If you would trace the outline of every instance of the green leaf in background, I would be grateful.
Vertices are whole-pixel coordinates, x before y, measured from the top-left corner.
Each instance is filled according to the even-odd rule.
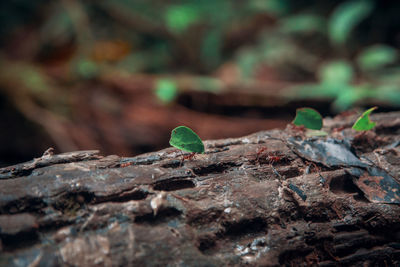
[[[196,22],[199,18],[199,10],[195,6],[189,5],[175,5],[177,6],[172,6],[167,9],[165,16],[166,23],[168,28],[173,32],[178,33],[180,33],[184,31],[190,26]]]
[[[170,145],[184,151],[199,153],[204,153],[204,145],[202,141],[198,135],[192,130],[189,128],[185,126],[179,126],[172,130],[171,135],[170,142],[169,140]]]
[[[160,79],[156,82],[155,89],[155,93],[158,99],[165,103],[169,103],[173,101],[176,97],[178,93],[178,89],[176,83],[173,81],[169,79]]]
[[[59,5],[53,5],[51,15],[43,24],[43,25],[40,29],[40,37],[42,42],[54,42],[58,44],[62,44],[66,42],[74,35],[74,31],[73,22],[71,18],[67,12]]]
[[[375,127],[376,123],[377,122],[372,122],[369,117],[372,112],[378,108],[376,106],[369,109],[362,114],[353,125],[352,128],[353,129],[357,131],[367,131]]]
[[[321,129],[323,124],[322,117],[319,112],[314,109],[310,108],[300,108],[296,110],[296,116],[292,123],[297,126],[303,126],[308,129],[316,130],[320,130]]]
[[[346,86],[341,89],[336,97],[335,101],[333,103],[333,107],[335,111],[341,112],[349,109],[357,102],[364,99],[371,97],[370,93],[371,94],[374,90],[370,88],[367,83],[363,85],[354,86],[350,85]]]
[[[31,67],[27,65],[26,64],[25,68],[21,68],[19,72],[20,79],[24,84],[27,88],[28,88],[33,92],[38,94],[40,93],[44,93],[48,92],[50,88],[49,85],[49,81],[46,76],[44,72],[42,72],[39,68]]]
[[[398,54],[396,49],[392,47],[385,45],[376,45],[369,47],[362,51],[360,55],[357,57],[357,61],[361,69],[366,70],[375,70],[380,68],[388,64],[393,63],[398,59]]]
[[[46,96],[52,89],[52,79],[42,69],[35,65],[16,61],[8,61],[0,57],[0,80],[5,84],[10,83],[14,84],[23,92],[25,92],[21,90],[27,90],[35,95]]]
[[[318,74],[321,83],[326,84],[331,84],[344,85],[348,84],[352,81],[353,77],[353,69],[349,62],[345,61],[334,61],[326,64],[321,67]]]
[[[82,60],[78,60],[75,67],[76,67],[76,71],[79,75],[81,77],[85,79],[90,79],[96,77],[99,73],[100,70],[99,67],[94,61],[86,59],[80,59]]]
[[[115,64],[120,69],[125,72],[132,73],[146,72],[150,70],[158,72],[159,70],[167,68],[167,64],[171,59],[172,56],[169,52],[166,43],[160,43],[155,45],[148,49],[136,51],[126,56]]]
[[[200,77],[202,76],[194,78],[191,79],[193,84],[193,90],[204,92],[218,93],[221,92],[223,86],[221,81],[218,79],[214,78],[210,78],[206,76]]]
[[[376,99],[393,106],[396,107],[400,107],[400,86],[397,82],[396,84],[384,84],[377,87],[372,92],[371,99]]]
[[[321,32],[325,32],[326,24],[325,19],[321,16],[316,15],[312,14],[299,14],[301,15],[296,15],[281,19],[280,22],[280,31],[287,33],[300,33]]]
[[[350,35],[350,34],[354,28],[372,12],[374,5],[372,1],[366,0],[352,0],[343,3],[338,6],[333,12],[330,18],[329,23],[329,36],[333,44],[337,45],[341,45],[345,43]]]
[[[202,58],[204,62],[205,65],[209,68],[215,68],[221,61],[221,50],[223,31],[220,29],[213,29],[208,32],[203,41],[201,49]]]
[[[254,70],[256,66],[260,61],[260,57],[258,57],[256,53],[252,49],[248,48],[242,48],[237,54],[237,56],[236,61],[240,70],[242,76],[244,80],[251,78],[253,74]]]

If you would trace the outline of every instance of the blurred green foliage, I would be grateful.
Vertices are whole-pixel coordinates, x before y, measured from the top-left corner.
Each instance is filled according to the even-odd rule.
[[[180,34],[193,24],[197,22],[200,18],[200,14],[199,9],[194,5],[175,5],[177,6],[172,6],[167,9],[165,16],[166,23],[169,30],[176,33]]]
[[[98,74],[99,70],[99,69],[96,63],[90,60],[86,59],[79,59],[81,60],[77,60],[76,65],[72,67],[76,70],[76,72],[81,78],[86,79],[90,79],[94,77]]]
[[[341,4],[336,8],[334,10],[329,20],[329,36],[333,44],[338,45],[343,45],[347,41],[350,36],[351,32],[372,12],[373,8],[373,2],[368,0],[353,0],[351,1],[347,1]]]
[[[173,101],[176,97],[178,93],[178,89],[176,84],[174,81],[167,79],[159,79],[156,83],[156,89],[155,93],[158,99],[165,103],[169,103]]]
[[[324,33],[326,28],[326,20],[321,16],[314,14],[301,13],[297,15],[289,16],[280,20],[280,31],[287,34],[304,33],[308,33],[319,32]]]
[[[341,86],[349,84],[352,80],[354,75],[352,67],[349,62],[343,61],[335,61],[324,65],[319,69],[318,75],[320,79],[322,84],[333,87],[334,90]]]
[[[36,91],[52,87],[46,84],[47,66],[66,66],[62,82],[68,79],[76,81],[95,79],[111,69],[130,75],[141,73],[163,74],[186,73],[209,76],[203,79],[195,78],[196,88],[211,91],[220,91],[221,85],[215,75],[226,63],[233,64],[240,71],[230,74],[239,76],[231,79],[238,83],[268,80],[298,83],[290,99],[328,98],[333,100],[333,108],[338,111],[349,109],[355,105],[361,105],[369,99],[377,99],[393,106],[400,107],[400,68],[398,54],[399,41],[396,37],[400,23],[398,12],[400,5],[394,1],[362,0],[321,1],[309,0],[258,0],[238,1],[224,0],[148,1],[138,0],[60,1],[40,0],[36,1],[16,0],[2,2],[0,8],[0,42],[3,56],[33,65],[34,72],[21,69],[23,80]],[[156,96],[164,103],[172,102],[178,93],[175,81],[160,79],[154,86]]]
[[[362,70],[369,71],[378,70],[387,65],[396,62],[398,58],[398,53],[396,49],[392,47],[385,45],[376,45],[369,47],[365,49],[358,55],[357,60],[358,64]]]

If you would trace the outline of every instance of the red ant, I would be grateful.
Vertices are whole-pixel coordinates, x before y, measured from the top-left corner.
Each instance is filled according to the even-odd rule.
[[[270,164],[275,163],[277,163],[283,161],[283,158],[281,156],[275,155],[268,155],[268,160]]]
[[[188,159],[186,160],[190,160],[194,158],[195,158],[196,154],[196,152],[193,152],[187,155],[183,155],[183,160]]]
[[[290,125],[290,129],[295,132],[302,134],[304,134],[306,129],[304,125],[299,126],[295,125],[292,123],[290,124],[288,125]]]
[[[304,172],[304,173],[309,174],[311,171],[311,167],[314,167],[314,170],[319,173],[321,172],[320,166],[319,168],[314,162],[310,162],[306,161],[307,162],[307,166]]]
[[[179,152],[180,150],[182,158],[180,162],[180,166],[182,166],[184,161],[186,160],[190,160],[194,159],[197,154],[196,152],[192,152],[188,154],[184,155],[186,154],[182,154],[185,153],[181,150],[175,149],[174,152]]]
[[[274,154],[270,152],[270,153],[267,154],[267,161],[269,164],[276,163],[283,161],[284,159],[283,157],[274,153]],[[268,150],[267,149],[266,147],[262,147],[257,151],[256,162],[258,162],[260,161],[260,157],[264,151]]]
[[[292,129],[296,131],[300,131],[301,132],[305,131],[305,126],[303,125],[298,126],[293,124],[290,124]]]
[[[340,117],[346,117],[351,116],[357,114],[357,111],[355,110],[347,110],[349,111],[344,111],[338,114],[337,116]]]
[[[122,168],[127,167],[133,164],[132,162],[128,162],[126,163],[121,163],[120,166]]]
[[[271,168],[272,168],[273,173],[281,179],[282,179],[282,177],[277,170],[273,167],[273,163],[276,163],[284,161],[285,159],[283,156],[275,154],[277,153],[275,152],[269,152],[266,157],[266,162],[268,162],[269,163]],[[267,148],[265,147],[261,147],[257,152],[256,162],[260,163],[260,157],[265,150],[266,152]]]
[[[265,147],[260,147],[262,148],[258,149],[256,158],[256,162],[259,162],[260,155],[266,150],[268,149]]]
[[[194,158],[195,158],[196,154],[196,152],[193,152],[187,155],[182,155],[182,159],[180,165],[182,165],[185,159],[186,160],[190,160]]]
[[[340,132],[345,129],[346,129],[346,126],[340,126],[342,127],[333,128],[332,132]]]

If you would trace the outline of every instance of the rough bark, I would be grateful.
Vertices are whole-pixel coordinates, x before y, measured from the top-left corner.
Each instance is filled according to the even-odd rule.
[[[0,266],[243,266],[398,266],[400,262],[400,207],[397,201],[400,176],[400,112],[372,115],[379,124],[374,130],[358,136],[350,128],[355,119],[354,115],[325,120],[325,127],[333,141],[354,156],[351,161],[340,156],[343,151],[322,153],[318,145],[328,138],[306,139],[303,131],[289,126],[284,130],[276,130],[256,133],[242,138],[206,141],[206,153],[181,163],[181,152],[171,148],[130,158],[114,156],[99,156],[97,151],[83,151],[54,155],[49,151],[41,157],[30,162],[0,169]],[[378,181],[372,190],[371,179],[379,177]],[[389,181],[388,185],[378,182]]]

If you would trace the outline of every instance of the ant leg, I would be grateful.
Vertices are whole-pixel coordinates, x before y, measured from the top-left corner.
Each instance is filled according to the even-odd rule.
[[[185,159],[185,157],[182,150],[181,149],[181,154],[182,158],[179,166],[182,167],[183,165],[183,163]]]
[[[267,150],[267,149],[266,147],[262,147],[258,149],[256,157],[256,162],[260,163],[260,157],[265,150]]]

